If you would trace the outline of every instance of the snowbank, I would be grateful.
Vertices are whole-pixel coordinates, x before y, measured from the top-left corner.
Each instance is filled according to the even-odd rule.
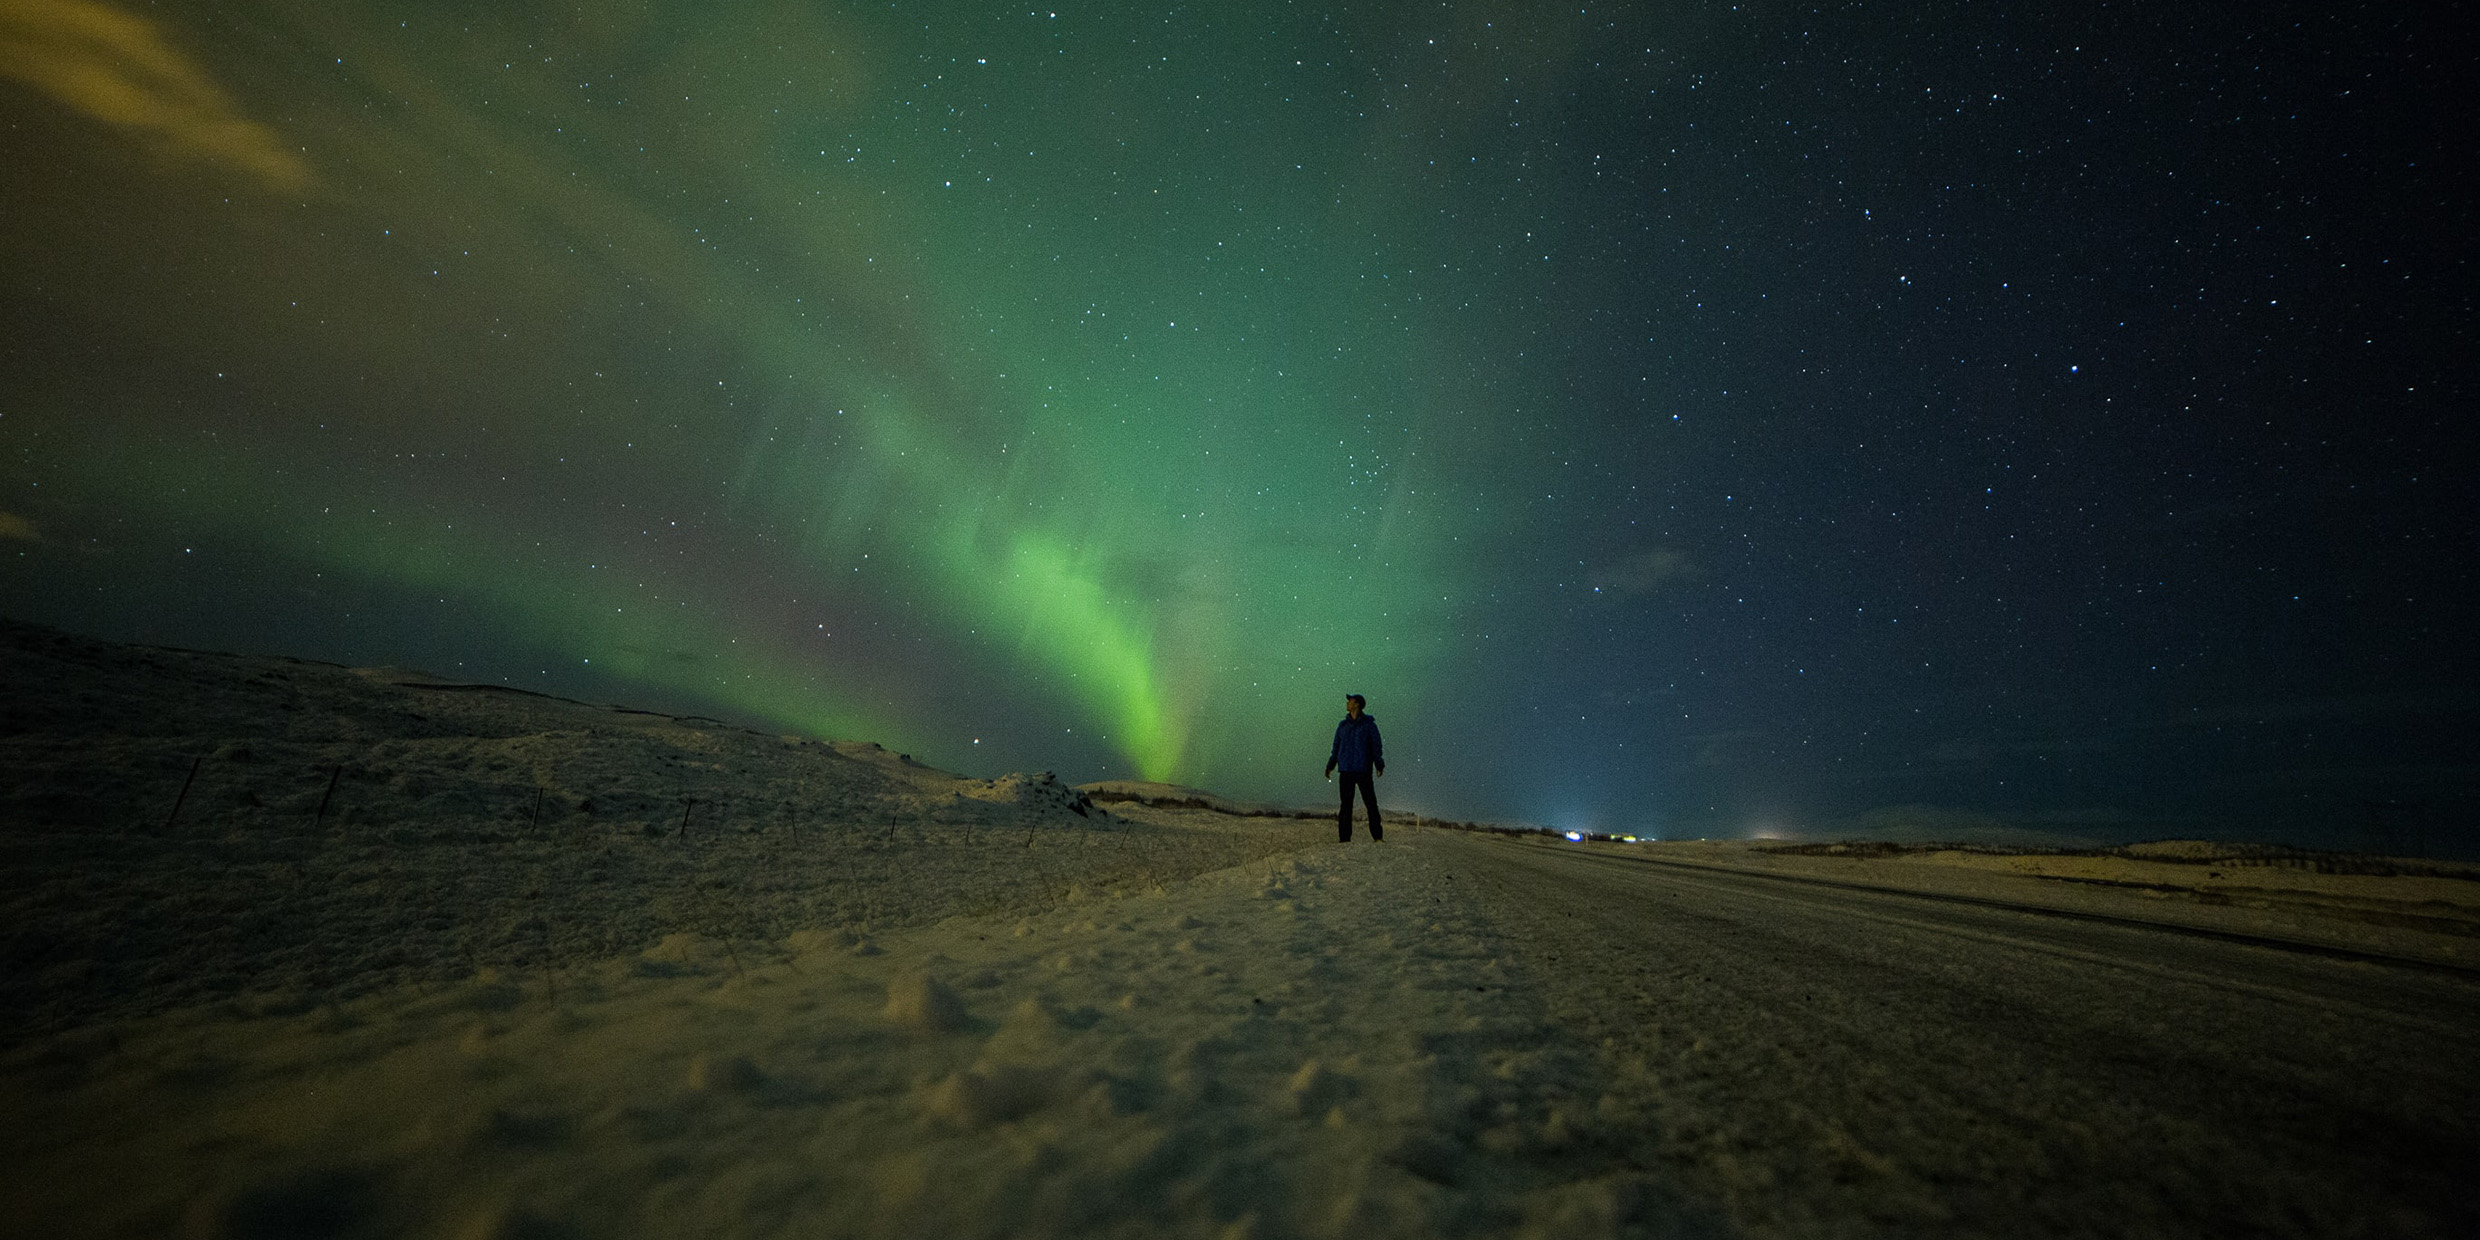
[[[388,670],[113,645],[21,625],[0,626],[0,671],[12,689],[0,711],[0,981],[0,1043],[96,1020],[222,1001],[247,1009],[305,1007],[408,984],[437,985],[489,968],[514,977],[640,951],[673,933],[767,942],[801,930],[865,937],[966,916],[1047,909],[1072,893],[1145,889],[1313,841],[1316,832],[1202,813],[1108,814],[1046,772],[977,780],[931,769],[870,742],[823,742]]]

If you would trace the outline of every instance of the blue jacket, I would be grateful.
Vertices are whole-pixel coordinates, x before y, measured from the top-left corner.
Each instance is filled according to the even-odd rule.
[[[1338,724],[1327,770],[1332,771],[1339,768],[1346,772],[1382,770],[1384,765],[1381,736],[1374,717],[1365,713],[1356,718],[1347,715]]]

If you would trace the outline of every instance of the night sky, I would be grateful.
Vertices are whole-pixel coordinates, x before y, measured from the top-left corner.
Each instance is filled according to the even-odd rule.
[[[2457,93],[2475,71],[2456,5],[1426,4],[248,3],[0,2],[0,613],[118,639],[390,665],[889,745],[955,771],[1170,780],[1283,803],[1313,803],[1341,693],[1367,693],[1391,756],[1382,798],[1430,812],[1652,835],[2219,836],[2452,852],[2480,850],[2480,684],[2474,599],[2472,141]]]

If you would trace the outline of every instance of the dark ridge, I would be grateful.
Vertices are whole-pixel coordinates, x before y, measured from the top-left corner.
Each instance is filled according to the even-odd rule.
[[[414,690],[452,692],[491,692],[512,694],[598,709],[593,704],[512,686],[484,683],[442,683],[411,681],[390,681],[393,685]],[[631,711],[630,713],[658,713],[647,711]]]
[[[2110,857],[2181,865],[2299,869],[2323,874],[2480,880],[2480,866],[2279,845],[2212,841],[2152,841],[2101,848],[2058,848],[1954,842],[1902,843],[1880,840],[1757,845],[1753,851],[1776,855],[1845,857],[1871,859],[1939,852],[1959,852],[1993,856]]]

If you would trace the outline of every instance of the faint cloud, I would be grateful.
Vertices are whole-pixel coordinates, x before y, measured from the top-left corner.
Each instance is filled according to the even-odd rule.
[[[29,519],[10,512],[0,511],[0,540],[12,540],[28,542],[40,542],[41,538],[34,523]]]
[[[239,170],[274,190],[294,190],[310,184],[311,172],[301,159],[280,147],[274,130],[241,115],[236,104],[197,63],[165,42],[153,23],[90,0],[0,0],[0,74],[27,84],[91,119],[146,135],[174,153]]]
[[[1692,579],[1698,575],[1698,568],[1686,553],[1670,549],[1652,549],[1635,553],[1601,570],[1597,575],[1597,584],[1606,590],[1627,595],[1642,595],[1673,583]]]
[[[2131,730],[2142,732],[2218,729],[2233,725],[2262,725],[2330,720],[2362,721],[2374,718],[2460,713],[2470,710],[2469,695],[2442,690],[2420,690],[2352,695],[2306,696],[2192,706],[2169,715],[2130,724]]]
[[[2006,752],[2051,757],[2073,757],[2113,753],[2121,746],[2108,736],[2091,735],[2078,737],[2055,737],[2008,742],[2000,747]]]
[[[2428,764],[2376,763],[2346,766],[2296,767],[2246,774],[2228,782],[2238,786],[2283,790],[2305,787],[2333,787],[2412,792],[2480,789],[2480,765],[2441,762]]]
[[[1753,758],[1765,739],[1765,734],[1757,730],[1743,729],[1702,734],[1693,738],[1697,747],[1691,762],[1696,767],[1719,768],[1743,765]]]
[[[1939,743],[1929,750],[1926,756],[1927,760],[1940,765],[1977,767],[1986,765],[1989,760],[1988,747],[1981,743],[1965,739],[1950,739]]]

